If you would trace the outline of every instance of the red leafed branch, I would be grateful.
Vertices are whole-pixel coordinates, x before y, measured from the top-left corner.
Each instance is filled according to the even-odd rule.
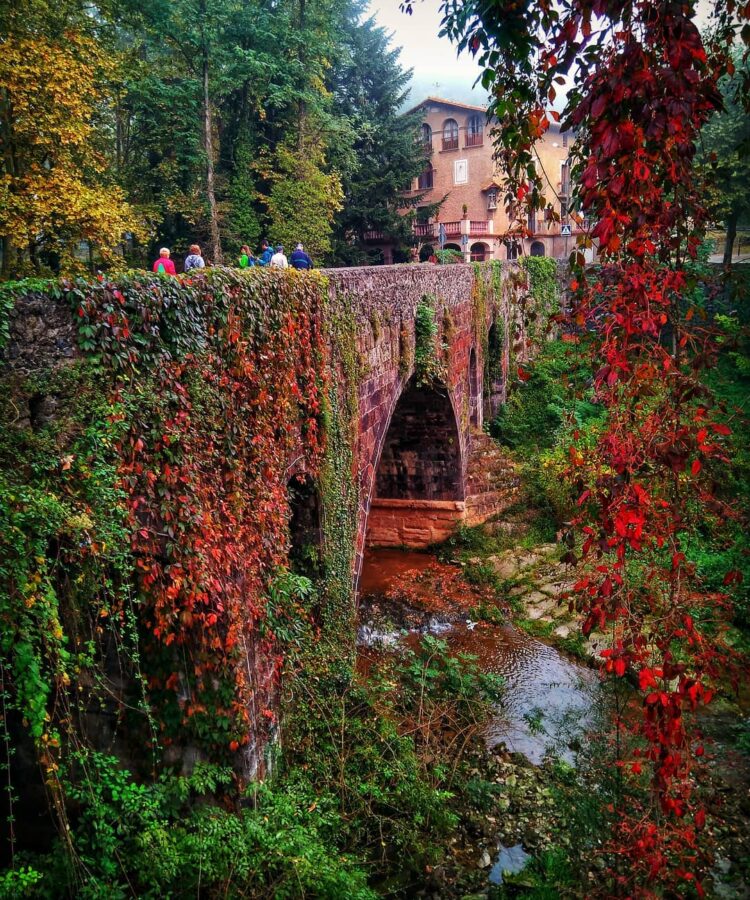
[[[571,446],[569,477],[577,489],[585,572],[574,588],[586,632],[600,631],[612,638],[602,664],[613,679],[629,678],[640,691],[640,713],[632,724],[636,759],[618,761],[634,782],[649,765],[651,793],[630,792],[615,814],[615,830],[610,850],[617,863],[610,874],[618,892],[646,896],[703,891],[705,811],[695,789],[703,751],[693,714],[733,672],[733,655],[722,636],[730,598],[703,592],[683,546],[686,532],[695,521],[729,514],[713,493],[713,477],[728,463],[725,441],[729,430],[700,379],[700,371],[716,358],[711,333],[687,311],[685,262],[697,254],[707,216],[693,160],[700,129],[721,103],[717,80],[732,67],[728,51],[736,34],[749,35],[750,4],[716,4],[711,40],[705,44],[695,22],[695,4],[650,0],[574,0],[561,6],[544,0],[529,4],[442,0],[443,30],[480,59],[491,94],[498,155],[507,175],[509,205],[522,200],[529,211],[547,208],[553,189],[536,163],[534,145],[556,122],[577,132],[571,155],[579,211],[593,225],[573,255],[572,308],[569,330],[594,335],[597,396],[610,415],[594,450]],[[551,109],[561,84],[568,88],[566,107],[560,114]],[[599,266],[584,265],[584,250],[597,248]]]

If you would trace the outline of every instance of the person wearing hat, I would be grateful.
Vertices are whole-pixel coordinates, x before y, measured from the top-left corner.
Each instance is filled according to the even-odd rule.
[[[313,268],[313,263],[311,258],[304,250],[303,245],[300,241],[296,246],[295,250],[291,254],[289,258],[289,262],[292,267],[299,270],[309,270]]]
[[[275,268],[286,269],[289,265],[286,255],[284,254],[282,245],[276,245],[275,252],[272,257],[270,262],[270,266]]]
[[[165,247],[160,249],[159,254],[159,259],[156,260],[153,265],[153,271],[156,273],[176,276],[176,271],[174,263],[170,258],[170,250]]]

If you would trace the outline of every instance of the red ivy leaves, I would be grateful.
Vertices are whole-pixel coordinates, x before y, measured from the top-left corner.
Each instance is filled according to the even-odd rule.
[[[81,302],[89,328],[97,332],[106,358],[116,370],[131,367],[152,373],[140,409],[121,448],[120,480],[129,497],[133,550],[139,571],[145,618],[156,643],[163,648],[163,676],[151,679],[151,688],[164,691],[178,704],[184,728],[194,722],[204,743],[214,741],[217,750],[237,750],[269,726],[260,711],[272,700],[281,662],[272,633],[262,627],[268,578],[286,560],[288,508],[287,486],[289,462],[299,457],[305,472],[316,475],[323,451],[319,417],[326,384],[326,353],[322,333],[322,292],[314,280],[240,279],[215,275],[210,280],[196,279],[175,288],[179,296],[169,304],[148,285],[128,291],[136,337],[124,325],[126,309],[116,314],[123,293],[108,283]],[[181,343],[171,353],[164,350],[167,334]],[[158,321],[161,340],[149,341]]]

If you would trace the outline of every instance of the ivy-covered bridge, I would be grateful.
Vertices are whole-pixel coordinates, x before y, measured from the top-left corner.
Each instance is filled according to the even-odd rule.
[[[112,641],[121,648],[128,615],[137,608],[139,640],[149,645],[147,678],[139,681],[170,745],[241,754],[243,771],[253,773],[275,714],[275,698],[290,622],[308,613],[350,647],[353,641],[354,595],[365,543],[422,546],[444,539],[459,521],[477,522],[500,512],[513,496],[516,481],[510,463],[490,477],[481,464],[482,422],[503,401],[509,375],[530,351],[552,302],[553,272],[531,273],[541,290],[532,291],[525,268],[492,266],[398,266],[324,271],[317,273],[215,270],[194,278],[171,279],[139,273],[90,283],[20,284],[4,292],[3,436],[1,451],[5,557],[3,604],[18,630],[34,624],[34,666],[18,666],[19,696],[35,697],[25,712],[33,732],[44,733],[74,647],[89,647],[85,665],[107,673],[110,697],[130,692],[133,683],[111,671]],[[101,740],[132,756],[110,702],[92,689],[87,705]],[[290,561],[315,575],[316,601],[310,609],[273,586]],[[44,672],[55,673],[54,688],[40,686]]]

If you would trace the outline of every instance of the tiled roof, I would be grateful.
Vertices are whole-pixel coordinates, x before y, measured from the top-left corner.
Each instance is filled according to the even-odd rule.
[[[474,105],[435,96],[428,96],[419,103],[407,110],[407,114],[415,111],[428,103],[438,104],[461,109],[472,110],[486,113],[488,107]]]

